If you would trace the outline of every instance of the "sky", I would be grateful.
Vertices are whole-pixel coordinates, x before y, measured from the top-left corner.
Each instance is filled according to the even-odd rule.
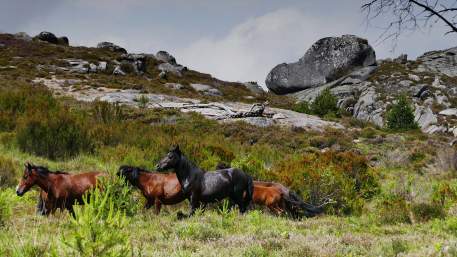
[[[449,48],[457,45],[457,35],[444,36],[445,27],[438,23],[431,29],[423,29],[403,34],[394,47],[391,41],[378,41],[388,17],[384,17],[369,26],[360,8],[362,0],[182,0],[0,0],[0,32],[14,33],[23,31],[33,36],[42,31],[50,31],[59,36],[68,36],[71,45],[96,46],[97,42],[108,41],[121,45],[130,52],[154,53],[160,50],[166,50],[176,57],[178,62],[192,69],[211,74],[217,78],[232,81],[258,81],[262,86],[268,73],[277,64],[297,61],[315,41],[323,37],[351,34],[367,38],[375,50],[378,58],[395,57],[405,52],[412,59],[427,51]]]

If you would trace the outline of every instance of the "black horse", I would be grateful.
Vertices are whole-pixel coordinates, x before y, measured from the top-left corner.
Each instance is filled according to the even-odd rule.
[[[196,209],[201,207],[205,207],[207,203],[217,202],[223,199],[228,198],[239,207],[240,212],[244,213],[252,200],[253,188],[253,179],[241,170],[233,168],[222,169],[212,172],[205,172],[196,166],[183,155],[178,146],[174,146],[167,154],[157,165],[157,170],[162,171],[172,169],[175,171],[183,192],[185,195],[189,195],[190,199],[191,209],[189,216],[193,215]]]

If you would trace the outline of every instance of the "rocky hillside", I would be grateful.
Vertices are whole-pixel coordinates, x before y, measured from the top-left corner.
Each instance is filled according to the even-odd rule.
[[[385,114],[398,95],[404,94],[413,102],[415,110],[415,119],[422,130],[427,133],[445,133],[457,136],[457,93],[457,48],[426,53],[415,60],[408,60],[406,55],[402,55],[395,59],[379,60],[375,62],[375,52],[366,40],[352,36],[344,36],[337,38],[325,38],[316,42],[297,63],[287,64],[280,64],[271,71],[266,80],[266,84],[271,91],[280,94],[287,93],[298,101],[305,101],[312,102],[324,89],[329,88],[338,99],[338,106],[351,113],[354,118],[365,121],[371,122],[380,127],[385,127]]]
[[[176,58],[165,51],[159,51],[155,54],[129,53],[122,47],[110,42],[100,42],[96,48],[69,46],[68,37],[59,38],[49,32],[43,32],[33,38],[24,33],[0,35],[0,79],[3,79],[5,84],[13,78],[32,84],[45,86],[53,91],[56,95],[73,97],[81,101],[92,101],[99,100],[146,108],[169,108],[178,109],[184,112],[197,112],[208,118],[225,122],[242,121],[259,126],[281,125],[320,130],[326,127],[343,128],[340,124],[322,120],[317,117],[291,111],[294,102],[289,98],[264,92],[256,82],[237,83],[218,80],[210,75],[191,70],[177,62]]]

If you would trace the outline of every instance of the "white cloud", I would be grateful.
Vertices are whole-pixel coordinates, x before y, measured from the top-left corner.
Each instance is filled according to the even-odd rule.
[[[189,66],[193,69],[209,73],[218,78],[233,81],[249,81],[253,80],[263,84],[266,76],[271,69],[279,63],[297,61],[313,43],[324,35],[329,36],[335,36],[349,33],[351,21],[345,21],[346,24],[339,23],[334,19],[328,18],[324,23],[311,15],[307,15],[300,9],[281,9],[256,18],[250,19],[232,29],[228,35],[220,39],[208,38],[201,39],[182,49],[177,49],[176,55],[180,62]]]

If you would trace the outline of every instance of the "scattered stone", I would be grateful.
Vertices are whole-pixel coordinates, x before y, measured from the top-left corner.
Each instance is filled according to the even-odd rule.
[[[176,59],[172,55],[165,51],[160,51],[156,53],[155,57],[156,59],[165,63],[168,63],[173,65],[177,65]]]
[[[256,94],[260,94],[265,93],[265,90],[256,82],[247,82],[242,84],[253,93]]]
[[[276,120],[281,119],[286,119],[287,117],[285,114],[281,113],[277,113],[273,115],[272,119]]]
[[[14,37],[17,39],[27,41],[32,41],[32,37],[27,34],[28,33],[23,32],[19,32],[19,33],[14,34]]]
[[[89,70],[88,71],[92,73],[96,73],[97,71],[97,65],[96,65],[92,63],[90,63],[89,66]]]
[[[119,75],[124,76],[127,74],[121,69],[120,65],[117,65],[114,70],[113,73],[113,75]]]
[[[440,115],[449,116],[457,116],[457,108],[448,108],[450,109],[446,109],[439,112]]]
[[[198,92],[205,94],[203,95],[212,96],[222,96],[222,93],[217,89],[211,86],[203,84],[191,84],[191,87]]]
[[[166,82],[165,87],[175,90],[179,90],[184,89],[184,86],[182,84],[176,83],[167,83]]]
[[[161,71],[158,76],[160,79],[166,79],[167,77],[167,72],[165,71]]]
[[[450,77],[454,77],[457,76],[457,65],[456,67],[457,59],[457,47],[456,47],[445,50],[428,52],[421,56],[416,59],[421,63],[416,71],[423,72],[431,72],[444,74]]]
[[[402,80],[404,81],[400,81],[398,84],[402,87],[408,88],[409,87],[413,84],[413,82],[408,80]]]
[[[127,53],[126,49],[123,48],[110,42],[101,42],[97,44],[97,48],[106,49],[110,50],[111,51],[120,53],[127,54]]]
[[[441,89],[446,88],[445,86],[441,85],[441,81],[439,77],[437,76],[436,76],[433,83],[432,82],[432,87],[436,88],[440,88]]]
[[[158,70],[171,73],[177,76],[182,76],[182,71],[186,68],[180,65],[173,65],[169,63],[162,63],[157,66],[157,68]]]
[[[35,36],[36,39],[47,42],[53,44],[58,44],[58,39],[53,33],[45,31],[44,31]]]
[[[107,62],[103,61],[101,62],[99,62],[97,69],[97,70],[101,72],[105,72],[107,68]]]
[[[324,38],[316,42],[305,54],[298,62],[289,64],[284,63],[277,66],[269,73],[266,79],[266,86],[273,92],[277,94],[283,94],[295,92],[310,88],[314,88],[335,80],[353,71],[358,68],[369,66],[376,65],[376,59],[374,49],[369,45],[367,40],[351,35],[345,35],[341,37],[332,37]]]
[[[420,77],[418,75],[412,74],[408,74],[408,77],[409,79],[417,82],[420,81]]]
[[[377,95],[375,90],[373,87],[369,87],[361,93],[361,95],[354,107],[353,115],[356,119],[372,122],[376,125],[382,127],[383,125],[383,117],[382,119],[383,110],[382,106],[379,106],[379,102],[376,102]]]
[[[415,117],[415,121],[417,122],[419,126],[422,130],[426,130],[430,125],[437,124],[438,120],[436,116],[433,112],[430,107],[416,106],[414,115]]]
[[[62,60],[67,62],[69,66],[68,70],[71,72],[80,73],[87,73],[89,70],[89,62],[86,61],[81,59],[64,59]]]
[[[69,46],[69,39],[65,36],[61,37],[60,36],[57,40],[57,43],[58,45]]]

